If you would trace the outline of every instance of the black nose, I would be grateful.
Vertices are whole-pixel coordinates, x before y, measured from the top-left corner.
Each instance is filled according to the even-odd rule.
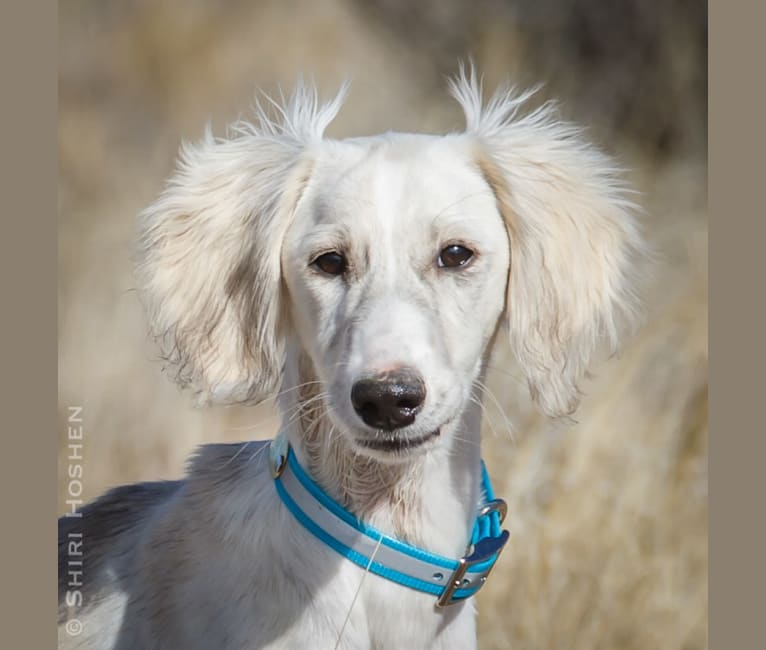
[[[354,383],[351,392],[351,399],[354,409],[366,424],[372,427],[389,431],[407,426],[413,422],[425,399],[426,393],[425,385],[420,375],[413,370],[405,368],[362,379]]]

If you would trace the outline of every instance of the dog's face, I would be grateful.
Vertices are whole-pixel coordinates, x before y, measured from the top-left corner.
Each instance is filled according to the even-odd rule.
[[[471,396],[486,348],[504,307],[509,264],[509,241],[495,196],[476,163],[468,142],[457,137],[395,135],[328,143],[313,155],[311,176],[299,200],[282,249],[281,264],[293,326],[321,381],[333,426],[360,452],[383,458],[428,449],[449,434]]]
[[[535,402],[550,416],[572,413],[579,400],[578,383],[599,343],[616,343],[618,315],[629,314],[635,303],[633,259],[643,245],[626,193],[609,159],[583,141],[573,127],[558,121],[548,106],[521,117],[517,114],[526,97],[499,91],[484,105],[476,77],[461,75],[451,86],[466,115],[466,132],[441,137],[394,134],[338,141],[324,139],[323,130],[338,111],[342,96],[321,107],[312,92],[303,86],[281,110],[277,123],[261,112],[255,125],[243,126],[229,139],[205,138],[199,145],[184,147],[178,169],[161,198],[145,211],[141,226],[139,283],[154,331],[179,382],[209,401],[256,402],[273,393],[280,383],[291,342],[297,342],[317,373],[333,424],[358,451],[381,457],[436,445],[464,409],[499,318],[505,322],[512,349]]]

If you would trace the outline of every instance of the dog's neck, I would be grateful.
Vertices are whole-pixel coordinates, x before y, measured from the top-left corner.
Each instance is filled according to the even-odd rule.
[[[334,427],[328,416],[321,385],[304,354],[287,365],[280,404],[284,427],[300,463],[318,484],[334,499],[359,518],[393,536],[446,555],[462,554],[470,534],[478,503],[480,479],[480,435],[481,413],[479,404],[471,400],[469,407],[452,425],[456,431],[442,433],[446,439],[443,446],[405,462],[385,463],[360,454],[353,449],[345,436]]]

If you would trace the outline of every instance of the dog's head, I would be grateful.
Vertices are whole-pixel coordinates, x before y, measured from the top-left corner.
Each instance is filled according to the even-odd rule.
[[[609,160],[581,140],[576,130],[556,120],[549,106],[517,118],[524,97],[501,91],[484,106],[474,74],[458,76],[451,89],[466,111],[467,131],[443,136],[396,134],[336,141],[323,139],[322,133],[341,105],[340,97],[321,107],[314,92],[300,86],[275,122],[260,111],[257,125],[240,127],[231,139],[206,138],[198,145],[183,148],[179,169],[161,198],[144,213],[142,221],[140,279],[153,327],[180,382],[212,401],[256,402],[271,394],[280,381],[289,340],[309,358],[333,423],[357,450],[377,457],[402,448],[429,448],[440,430],[455,420],[465,408],[499,322],[507,324],[511,343],[536,402],[549,415],[571,414],[579,400],[577,385],[599,340],[615,341],[617,316],[632,306],[630,262],[641,241],[623,189]]]

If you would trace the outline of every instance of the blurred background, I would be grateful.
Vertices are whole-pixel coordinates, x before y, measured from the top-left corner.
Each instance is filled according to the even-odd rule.
[[[480,648],[693,650],[707,647],[707,223],[706,185],[707,9],[701,0],[504,0],[313,0],[126,1],[70,0],[60,4],[59,157],[59,314],[60,512],[66,511],[66,408],[81,405],[84,429],[83,494],[87,499],[118,483],[180,476],[187,456],[200,443],[271,437],[278,422],[270,406],[193,410],[189,399],[164,378],[133,287],[130,262],[136,214],[156,197],[172,167],[180,141],[198,139],[209,121],[220,135],[228,122],[248,115],[256,88],[288,91],[298,75],[312,76],[328,98],[346,77],[353,81],[350,97],[328,134],[337,138],[393,130],[439,132],[462,128],[462,115],[445,90],[444,76],[456,71],[458,59],[473,58],[488,88],[509,80],[523,87],[544,83],[538,99],[558,98],[562,115],[587,127],[589,136],[621,162],[645,209],[644,226],[658,258],[647,283],[645,323],[616,356],[595,368],[574,426],[551,424],[533,410],[505,341],[499,341],[492,364],[484,454],[498,491],[509,503],[510,544],[492,579],[478,597]]]

